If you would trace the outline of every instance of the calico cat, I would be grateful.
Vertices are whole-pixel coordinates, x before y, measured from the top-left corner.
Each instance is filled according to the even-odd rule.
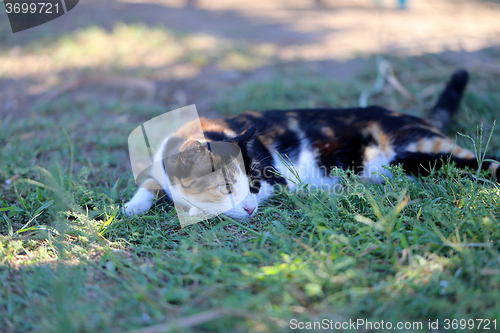
[[[338,180],[330,175],[333,168],[354,169],[362,178],[382,184],[383,176],[392,176],[383,166],[401,164],[408,175],[417,174],[426,175],[430,165],[438,167],[451,155],[451,159],[459,167],[479,168],[475,153],[459,146],[444,135],[457,108],[468,80],[468,72],[461,70],[454,73],[427,120],[391,111],[378,106],[344,109],[313,109],[277,110],[261,112],[247,112],[225,119],[200,119],[205,141],[190,138],[192,123],[188,123],[166,139],[158,154],[165,156],[162,172],[164,177],[152,174],[125,206],[124,212],[129,215],[142,213],[150,209],[156,198],[166,195],[175,201],[183,198],[189,215],[196,215],[218,204],[225,205],[239,195],[238,203],[224,213],[230,217],[240,219],[250,218],[255,215],[261,202],[272,195],[275,185],[283,185],[293,190],[296,186],[295,178],[299,177],[301,182],[329,190]],[[234,155],[210,147],[222,143],[231,143],[241,150],[242,162],[233,162]],[[499,163],[484,161],[482,168],[490,171],[496,179],[500,179]],[[221,167],[224,173],[202,182],[199,177]],[[286,166],[288,160],[296,170],[295,174]],[[175,150],[181,153],[169,156],[169,152]]]

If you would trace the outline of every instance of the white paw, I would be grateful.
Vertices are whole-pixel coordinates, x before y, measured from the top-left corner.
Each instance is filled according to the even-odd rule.
[[[123,207],[122,208],[122,212],[128,216],[136,215],[137,214],[141,214],[145,212],[149,209],[151,205],[148,203],[134,202],[133,200],[123,205],[125,206]]]
[[[137,214],[141,214],[149,210],[153,204],[154,200],[154,196],[147,190],[143,188],[140,188],[131,200],[125,204],[122,208],[122,212],[128,216],[136,215]]]
[[[200,210],[196,207],[192,206],[189,211],[189,216],[195,216],[199,215],[203,213],[204,212]]]

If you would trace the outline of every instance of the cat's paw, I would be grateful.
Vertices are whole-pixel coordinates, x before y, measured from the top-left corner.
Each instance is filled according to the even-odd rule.
[[[122,207],[122,213],[128,216],[136,215],[141,214],[149,210],[153,206],[154,197],[147,189],[140,188],[133,198]]]
[[[128,216],[130,216],[144,213],[145,212],[150,209],[151,205],[150,203],[146,202],[139,202],[132,200],[128,202],[122,207],[122,213],[123,213]]]
[[[203,214],[203,211],[202,211],[196,207],[195,208],[194,206],[190,208],[189,212],[189,216],[194,216]]]

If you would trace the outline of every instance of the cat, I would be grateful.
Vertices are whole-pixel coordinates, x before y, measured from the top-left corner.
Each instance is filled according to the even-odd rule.
[[[292,190],[296,188],[296,177],[302,182],[318,188],[331,189],[338,179],[330,175],[333,168],[352,169],[363,178],[378,183],[383,183],[383,176],[391,177],[391,173],[384,166],[400,164],[408,175],[427,175],[430,165],[438,167],[451,155],[451,160],[460,168],[468,167],[477,169],[479,165],[475,153],[459,146],[445,135],[469,79],[468,71],[460,70],[453,74],[427,120],[374,106],[363,108],[274,110],[262,112],[247,111],[239,115],[223,119],[213,119],[199,118],[206,140],[198,140],[190,138],[191,123],[187,123],[167,138],[158,153],[165,156],[162,172],[166,181],[160,182],[161,177],[152,175],[148,178],[130,201],[125,204],[124,211],[127,215],[140,214],[150,209],[156,199],[165,195],[175,202],[182,201],[185,210],[191,215],[197,215],[218,205],[230,208],[224,212],[227,216],[238,219],[249,219],[257,213],[260,203],[271,196],[276,185],[282,185]],[[484,161],[482,168],[490,171],[496,179],[500,179],[499,163]],[[218,150],[213,147],[222,144],[231,144],[242,157],[239,161],[223,147]],[[207,180],[200,180],[206,174],[219,169],[225,171]],[[229,201],[239,197],[238,201],[231,206]],[[170,151],[180,152],[169,156]]]

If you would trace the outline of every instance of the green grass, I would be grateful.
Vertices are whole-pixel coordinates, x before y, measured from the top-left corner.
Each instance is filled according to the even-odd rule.
[[[19,173],[22,178],[11,187],[0,186],[0,332],[86,332],[139,330],[162,323],[177,332],[267,332],[288,331],[292,317],[300,321],[319,321],[325,318],[338,322],[360,319],[389,322],[423,322],[423,331],[428,331],[428,322],[439,320],[441,331],[445,331],[445,319],[499,319],[500,297],[500,223],[500,191],[498,184],[481,181],[450,166],[414,183],[406,179],[399,168],[392,169],[397,176],[382,186],[364,183],[352,175],[340,174],[345,191],[334,197],[320,191],[305,191],[293,194],[284,192],[262,206],[258,215],[250,221],[239,222],[218,218],[181,229],[173,208],[165,204],[158,205],[145,215],[127,218],[119,213],[118,205],[132,196],[135,190],[127,156],[127,135],[139,124],[166,111],[160,105],[89,101],[77,103],[63,97],[46,105],[39,105],[24,119],[2,119],[0,126],[0,181]],[[222,113],[229,114],[248,109],[325,106],[355,106],[361,88],[369,87],[355,82],[337,83],[322,78],[302,76],[238,85],[231,94],[221,99],[215,107]],[[474,136],[478,124],[484,121],[485,137],[489,134],[499,102],[498,85],[488,74],[474,75],[453,130]],[[381,94],[372,101],[383,105],[398,103],[403,111],[420,113],[436,94],[413,104],[394,93]],[[443,82],[448,74],[441,71],[419,83],[412,81],[406,86],[416,94],[428,85]],[[500,155],[500,136],[497,128],[493,135],[488,152]],[[404,63],[396,67],[406,69],[402,76],[423,73],[420,68]],[[459,136],[458,143],[471,147],[471,142]]]

